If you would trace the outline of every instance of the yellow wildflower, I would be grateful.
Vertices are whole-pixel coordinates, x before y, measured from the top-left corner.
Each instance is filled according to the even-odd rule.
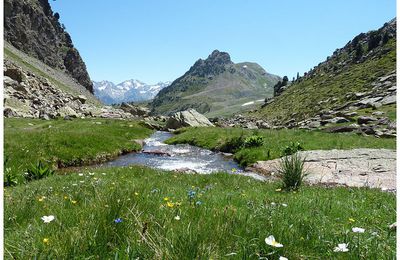
[[[44,238],[43,241],[43,243],[47,245],[48,243],[49,245],[49,239],[48,238]]]
[[[347,219],[350,221],[348,222],[354,222],[356,221],[352,218]]]
[[[43,200],[47,197],[43,196],[38,199],[39,202],[43,202]]]
[[[169,201],[169,198],[168,197],[164,197],[163,201],[164,200],[165,201]]]
[[[137,196],[140,194],[137,192],[134,193],[136,197]]]
[[[64,196],[64,199],[67,200],[68,198],[68,196]]]
[[[175,204],[171,202],[168,201],[167,204],[168,207],[173,208]]]
[[[76,200],[72,200],[71,202],[72,204],[76,204],[78,202]]]

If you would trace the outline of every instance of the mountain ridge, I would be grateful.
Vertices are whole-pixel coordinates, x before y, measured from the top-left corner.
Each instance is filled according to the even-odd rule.
[[[116,84],[113,82],[105,80],[101,81],[93,81],[94,88],[94,92],[95,96],[99,98],[102,102],[109,105],[114,104],[125,102],[138,102],[151,100],[160,90],[168,86],[170,83],[169,81],[165,82],[159,82],[155,84],[148,84],[136,79],[129,79],[131,80],[126,80],[118,84]]]

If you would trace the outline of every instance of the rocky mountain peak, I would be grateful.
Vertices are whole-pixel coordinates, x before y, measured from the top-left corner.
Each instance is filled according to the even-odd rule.
[[[209,63],[223,64],[228,65],[226,64],[230,64],[234,63],[231,61],[230,55],[226,52],[221,52],[217,50],[214,50],[208,57],[206,61],[211,62]]]
[[[225,52],[221,52],[217,50],[214,50],[205,60],[201,59],[198,60],[190,69],[187,73],[187,75],[188,75],[211,78],[212,77],[222,73],[225,71],[227,66],[234,64],[231,60],[229,54]]]

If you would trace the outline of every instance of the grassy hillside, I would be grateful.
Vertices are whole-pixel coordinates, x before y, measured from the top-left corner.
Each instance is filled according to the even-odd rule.
[[[312,117],[322,111],[326,111],[342,105],[349,101],[348,93],[365,92],[371,91],[373,87],[372,83],[376,81],[379,77],[395,72],[396,66],[396,40],[393,38],[370,50],[370,38],[378,32],[384,35],[386,27],[384,27],[377,31],[357,36],[365,41],[357,40],[357,37],[344,48],[336,51],[334,55],[324,62],[315,67],[310,73],[293,84],[272,102],[252,115],[277,122],[282,122],[294,118],[298,120]],[[364,55],[358,58],[358,51]],[[357,45],[353,43],[359,41]]]
[[[278,259],[280,255],[292,259],[393,259],[396,254],[396,234],[387,227],[396,220],[396,195],[369,189],[306,187],[297,192],[284,192],[277,190],[279,184],[259,182],[244,176],[222,174],[204,175],[175,174],[138,167],[101,169],[71,173],[65,176],[55,176],[12,188],[6,188],[4,192],[4,259],[200,259]],[[268,245],[263,241],[272,234],[283,247],[278,248]],[[333,252],[339,243],[348,243],[349,252]],[[56,218],[50,223],[44,223],[40,218],[51,215]],[[354,227],[365,228],[365,233],[352,233]]]
[[[373,148],[379,148],[396,149],[396,139],[378,139],[374,137],[370,137],[362,136],[352,133],[334,134],[317,131],[310,131],[294,129],[272,130],[253,130],[234,128],[187,128],[180,130],[179,134],[168,140],[167,143],[174,144],[183,143],[187,143],[213,150],[235,153],[234,157],[241,165],[246,166],[261,160],[265,160],[279,158],[283,149],[292,142],[301,144],[305,150],[314,150],[321,149],[325,150],[332,149]],[[246,148],[242,147],[234,151],[235,140],[242,135],[245,138],[253,135],[264,137],[264,144],[259,147]]]

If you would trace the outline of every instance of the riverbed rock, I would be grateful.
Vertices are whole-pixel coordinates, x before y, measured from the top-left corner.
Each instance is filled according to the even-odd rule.
[[[169,156],[169,157],[172,155],[167,152],[160,150],[146,150],[141,153],[156,155],[163,156]]]
[[[167,120],[166,127],[168,129],[175,129],[183,127],[201,127],[214,126],[205,116],[199,113],[196,110],[192,109],[188,109],[190,110],[182,111],[178,112],[173,115]]]
[[[305,178],[306,182],[312,184],[325,184],[355,187],[364,187],[379,188],[385,190],[389,189],[391,190],[396,189],[396,151],[385,149],[354,149],[352,150],[325,150],[303,151],[299,152],[300,156],[305,159],[304,169],[308,174]],[[278,173],[280,159],[266,161],[259,161],[252,165],[250,169],[254,170],[266,176],[276,176]]]

